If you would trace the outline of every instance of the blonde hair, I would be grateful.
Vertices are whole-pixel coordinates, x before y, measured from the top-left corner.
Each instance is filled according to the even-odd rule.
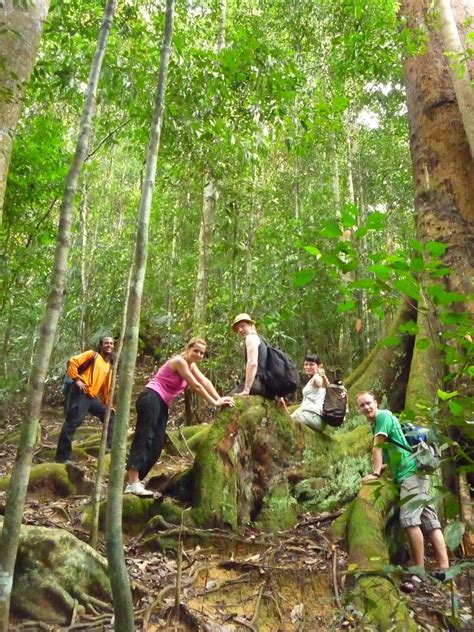
[[[202,345],[207,348],[207,344],[205,340],[199,337],[192,337],[188,342],[185,349],[189,349],[193,347],[198,344]]]

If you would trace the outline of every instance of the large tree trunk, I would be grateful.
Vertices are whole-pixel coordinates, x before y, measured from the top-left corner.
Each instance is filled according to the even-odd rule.
[[[9,607],[14,567],[20,534],[20,529],[33,453],[33,447],[36,441],[44,386],[65,291],[73,200],[77,189],[78,180],[86,153],[92,119],[95,107],[95,97],[107,41],[111,26],[116,4],[116,0],[108,0],[89,76],[84,102],[75,154],[66,180],[60,213],[59,230],[50,287],[39,339],[35,352],[28,388],[26,415],[22,427],[20,444],[6,500],[5,517],[0,544],[0,624],[8,628]]]
[[[135,248],[133,274],[128,307],[117,406],[117,414],[114,432],[107,505],[107,555],[109,563],[111,585],[114,598],[114,610],[116,617],[116,631],[133,632],[135,628],[131,594],[124,557],[122,530],[122,504],[123,474],[125,467],[128,425],[137,350],[142,296],[147,263],[149,223],[151,206],[156,177],[157,163],[164,109],[167,78],[174,19],[175,0],[167,0],[164,32],[150,134],[146,156],[145,175],[139,204]]]
[[[467,296],[472,290],[474,259],[474,192],[472,184],[474,180],[474,165],[443,49],[440,33],[431,31],[425,54],[405,59],[405,77],[415,191],[415,200],[417,224],[417,238],[424,243],[434,241],[443,242],[447,247],[442,260],[452,271],[442,282],[447,290]],[[425,22],[429,1],[406,0],[402,4],[402,11],[412,26]],[[439,343],[439,332],[444,334],[446,343],[450,337],[447,326],[439,323],[432,305],[427,314],[434,345]],[[473,303],[457,303],[452,312],[473,314]],[[463,390],[463,379],[459,378],[456,388]],[[450,367],[455,374],[462,362]],[[430,376],[426,375],[427,388],[431,380]],[[464,355],[462,348],[458,348],[459,352]]]
[[[50,0],[36,0],[32,2],[25,3],[26,9],[23,4],[12,0],[3,0],[0,12],[2,27],[2,35],[0,39],[0,119],[0,225],[2,221],[2,214],[6,184],[15,130],[21,111],[25,87],[29,80],[36,58],[44,22],[48,13]]]

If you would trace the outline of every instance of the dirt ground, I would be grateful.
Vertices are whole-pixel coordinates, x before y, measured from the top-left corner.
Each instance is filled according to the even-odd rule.
[[[332,542],[328,530],[334,515],[304,515],[293,530],[267,535],[258,533],[247,527],[237,535],[214,531],[207,545],[199,544],[186,529],[181,531],[181,557],[172,551],[143,550],[139,536],[125,536],[125,556],[130,578],[134,586],[136,630],[207,630],[211,632],[235,632],[246,629],[259,632],[360,629],[370,630],[361,617],[342,597],[351,579],[347,573],[345,551]],[[415,619],[423,630],[474,630],[469,620],[472,611],[471,592],[466,572],[451,587],[431,582],[413,585],[406,595]],[[83,511],[90,501],[88,494],[65,498],[56,497],[49,489],[41,489],[28,494],[23,523],[65,529],[87,543],[89,534],[82,521]],[[115,625],[112,607],[105,604],[78,618],[73,615],[68,625],[60,627],[44,623],[14,619],[10,630],[113,630]],[[63,421],[60,401],[52,388],[43,411],[41,443],[33,462],[42,462],[39,452],[45,448],[55,449],[55,437]],[[178,457],[164,453],[151,474],[167,477],[189,465],[189,457]],[[0,477],[7,476],[12,469],[17,447],[9,443],[0,445]],[[22,410],[11,410],[9,424],[0,428],[0,438],[18,427]],[[170,428],[184,423],[184,407],[182,401],[175,404],[171,412]],[[135,390],[138,394],[154,368],[146,363],[140,365]],[[96,460],[91,457],[77,465],[87,479],[93,480]],[[96,434],[99,422],[89,418],[83,426]],[[0,514],[4,511],[5,493],[0,491]],[[102,534],[98,549],[105,555],[105,544]],[[212,421],[210,410],[203,413],[207,421]],[[453,611],[457,614],[457,622],[450,621]]]

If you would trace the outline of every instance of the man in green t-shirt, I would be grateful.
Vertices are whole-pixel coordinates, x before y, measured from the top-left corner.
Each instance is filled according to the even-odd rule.
[[[395,482],[400,488],[400,524],[406,530],[411,549],[413,562],[415,566],[424,568],[424,534],[432,545],[437,561],[438,571],[443,571],[450,567],[445,543],[439,520],[434,508],[429,502],[429,477],[417,473],[416,463],[397,418],[389,410],[379,410],[377,401],[371,392],[362,392],[357,397],[358,408],[371,424],[374,441],[372,453],[373,472],[362,479],[364,483],[377,480],[380,476],[384,467],[383,458],[384,455]],[[390,441],[394,441],[407,448],[405,449]]]

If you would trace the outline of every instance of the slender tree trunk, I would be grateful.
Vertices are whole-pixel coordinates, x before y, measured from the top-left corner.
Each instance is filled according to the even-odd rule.
[[[86,153],[92,119],[95,107],[95,97],[107,40],[111,27],[116,4],[116,0],[109,0],[106,6],[97,46],[92,64],[82,112],[76,149],[66,180],[60,212],[58,240],[56,247],[53,270],[46,308],[29,380],[25,420],[22,425],[20,442],[6,501],[4,525],[0,542],[0,622],[6,632],[8,627],[10,599],[13,579],[13,572],[18,546],[20,529],[35,441],[38,433],[38,426],[45,380],[51,355],[64,295],[67,271],[67,259],[69,248],[72,217],[73,198],[77,190],[78,179]]]
[[[2,214],[6,185],[15,130],[21,111],[25,87],[29,80],[35,62],[43,28],[43,24],[48,14],[50,0],[38,0],[26,3],[26,9],[20,2],[13,0],[4,0],[1,5],[0,12],[0,20],[2,24],[2,34],[0,38],[0,118],[0,225],[2,221]]]
[[[203,334],[206,320],[206,313],[208,293],[208,286],[210,259],[210,249],[214,224],[217,193],[215,180],[211,171],[207,169],[205,177],[206,181],[203,189],[202,210],[199,237],[199,255],[196,285],[193,326],[195,334]]]
[[[460,61],[453,60],[448,58],[450,74],[457,100],[462,121],[470,147],[471,154],[474,158],[474,94],[471,82],[471,78],[467,65],[464,60]],[[440,13],[441,32],[443,41],[444,52],[448,55],[452,53],[463,58],[466,52],[464,49],[457,26],[451,0],[438,0],[438,5]],[[467,0],[467,4],[470,5],[471,14],[470,18],[474,18],[474,2]]]
[[[81,233],[81,297],[80,328],[80,348],[83,349],[86,347],[86,324],[87,304],[88,284],[87,263],[88,259],[87,255],[88,221],[88,192],[87,185],[84,185],[82,202],[80,207]]]
[[[204,183],[202,199],[202,210],[199,237],[199,254],[195,294],[195,300],[193,324],[194,333],[204,335],[208,296],[208,281],[210,274],[210,251],[215,218],[216,205],[218,193],[212,167],[207,164],[204,174]],[[219,55],[225,45],[225,37],[227,5],[227,0],[219,0],[220,9],[218,27],[218,35],[216,45],[216,54]]]
[[[133,268],[134,267],[130,266],[125,290],[124,305],[121,332],[115,355],[115,361],[112,370],[112,376],[109,399],[104,418],[97,464],[96,478],[91,503],[91,522],[90,545],[95,549],[97,548],[99,524],[101,491],[102,483],[105,468],[104,463],[106,448],[108,428],[110,420],[111,411],[113,406],[118,369],[124,341],[126,321],[130,292]]]
[[[145,172],[138,213],[132,284],[127,312],[127,320],[120,376],[116,418],[114,432],[107,505],[107,554],[114,606],[115,618],[115,629],[119,632],[134,632],[136,628],[134,623],[132,597],[124,559],[122,525],[122,493],[127,443],[127,433],[138,341],[141,305],[148,252],[148,237],[150,212],[156,176],[156,170],[164,108],[167,76],[173,28],[175,0],[167,0],[163,42],[161,50],[159,71],[149,141],[146,156]]]

